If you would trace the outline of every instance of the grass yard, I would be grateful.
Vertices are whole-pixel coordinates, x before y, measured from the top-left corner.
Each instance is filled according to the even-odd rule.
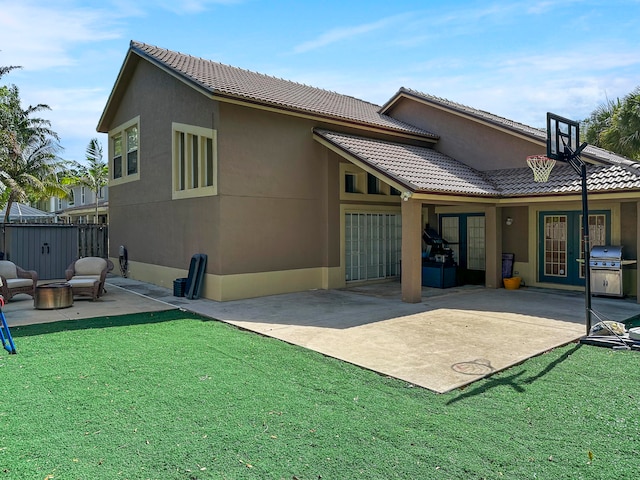
[[[578,345],[560,348],[458,391],[442,396],[312,352],[181,311],[170,311],[12,328],[18,355],[0,354],[0,479],[310,479],[581,479],[636,479],[640,470],[640,354]]]

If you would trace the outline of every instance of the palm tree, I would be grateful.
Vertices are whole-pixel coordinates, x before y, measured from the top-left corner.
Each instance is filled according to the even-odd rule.
[[[6,211],[4,222],[8,222],[11,207],[14,202],[25,202],[32,198],[40,199],[55,196],[67,196],[67,190],[58,180],[58,174],[64,169],[57,155],[59,148],[57,135],[50,127],[50,121],[32,116],[37,112],[50,109],[47,105],[41,104],[22,109],[18,88],[13,85],[8,87],[3,87],[0,93],[0,195],[6,202]]]
[[[102,187],[106,186],[108,182],[108,166],[103,160],[102,147],[97,138],[93,138],[89,143],[86,150],[86,164],[81,164],[74,161],[74,168],[75,174],[64,179],[63,183],[72,186],[84,186],[90,189],[94,193],[95,199],[95,223],[98,224],[99,193]]]
[[[640,160],[640,87],[636,87],[636,89],[625,97],[621,106],[614,117],[613,122],[618,131],[615,136],[616,142],[615,146],[617,152],[628,157],[636,160]]]
[[[597,109],[593,111],[589,117],[580,124],[583,130],[582,135],[585,140],[592,145],[604,148],[602,136],[603,132],[611,128],[614,115],[620,107],[620,100],[613,101],[607,99],[606,103],[599,105]]]
[[[625,96],[622,100],[610,101],[596,109],[583,123],[583,129],[584,137],[588,143],[604,148],[636,160],[640,160],[640,87],[636,87],[634,91]]]

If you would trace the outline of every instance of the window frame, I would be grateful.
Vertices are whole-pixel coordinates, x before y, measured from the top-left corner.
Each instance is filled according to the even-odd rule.
[[[217,149],[217,131],[213,129],[180,123],[172,122],[172,199],[178,199],[217,195],[218,168]]]
[[[140,180],[140,153],[141,149],[140,130],[140,116],[136,117],[124,123],[109,131],[108,135],[109,141],[109,186]],[[129,134],[134,128],[136,131],[136,139],[135,146],[130,145]],[[131,167],[131,160],[133,152],[135,155],[135,172]],[[116,148],[117,138],[120,142],[120,151],[116,153]],[[115,169],[117,164],[119,164],[119,168]]]

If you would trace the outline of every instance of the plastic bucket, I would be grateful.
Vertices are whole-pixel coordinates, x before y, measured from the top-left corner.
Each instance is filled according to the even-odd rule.
[[[510,278],[505,278],[503,279],[504,287],[509,290],[514,290],[519,288],[521,284],[521,277],[512,277]]]

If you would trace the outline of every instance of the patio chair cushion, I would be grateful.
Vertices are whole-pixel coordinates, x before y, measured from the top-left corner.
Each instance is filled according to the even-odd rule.
[[[87,257],[76,260],[74,268],[75,270],[74,277],[78,276],[93,275],[100,277],[102,271],[107,268],[107,263],[105,259],[97,257]]]
[[[95,278],[89,277],[81,278],[75,277],[65,282],[69,284],[73,287],[93,287],[98,281],[99,283],[99,278]]]
[[[31,279],[15,278],[6,278],[7,287],[10,289],[14,289],[20,287],[28,287],[33,285],[33,280]]]
[[[5,260],[1,260],[0,263],[0,274],[7,279],[14,279],[18,277],[17,272],[17,267],[13,262]]]

